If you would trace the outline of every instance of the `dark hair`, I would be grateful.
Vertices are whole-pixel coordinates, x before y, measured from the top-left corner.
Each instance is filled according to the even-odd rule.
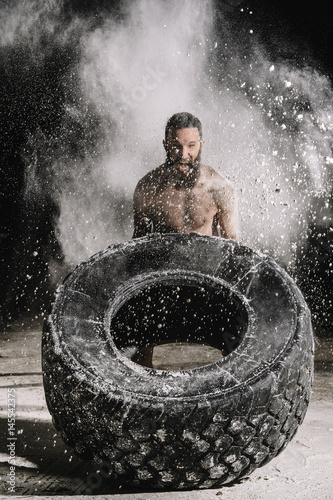
[[[202,125],[199,119],[193,115],[187,112],[181,112],[173,115],[167,122],[165,130],[165,140],[169,139],[168,138],[168,134],[169,130],[175,128],[175,129],[190,128],[197,128],[200,135],[200,139],[202,139]]]

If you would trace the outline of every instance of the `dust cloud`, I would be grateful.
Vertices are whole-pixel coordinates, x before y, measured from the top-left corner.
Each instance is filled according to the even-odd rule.
[[[2,11],[7,20],[2,45],[30,43],[28,63],[36,59],[40,65],[53,44],[76,56],[62,76],[60,92],[63,96],[57,117],[57,126],[48,138],[37,126],[29,135],[27,152],[25,197],[37,196],[42,190],[52,192],[60,208],[56,229],[67,263],[73,265],[115,242],[132,238],[132,198],[134,187],[141,176],[164,161],[162,142],[166,120],[175,112],[188,111],[198,116],[203,124],[205,143],[202,159],[231,181],[238,193],[241,218],[241,239],[246,244],[269,253],[288,265],[293,261],[298,240],[306,234],[309,222],[315,218],[323,223],[330,214],[328,199],[331,189],[332,143],[331,84],[327,77],[307,65],[295,67],[291,62],[278,60],[272,61],[253,30],[248,30],[246,44],[238,35],[228,16],[228,10],[213,2],[139,0],[123,2],[118,15],[107,14],[97,24],[78,14],[66,20],[61,2],[46,3],[42,8],[38,2],[27,1]],[[250,18],[252,12],[244,10],[241,14]],[[55,40],[43,45],[44,38]]]

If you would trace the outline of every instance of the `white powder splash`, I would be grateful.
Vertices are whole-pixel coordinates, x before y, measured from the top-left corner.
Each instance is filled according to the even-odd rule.
[[[162,144],[165,123],[174,112],[186,110],[197,115],[203,123],[205,143],[203,159],[232,182],[239,196],[243,242],[266,251],[287,262],[292,258],[297,238],[306,231],[310,212],[315,210],[313,199],[330,191],[332,120],[330,109],[332,90],[327,78],[310,68],[297,69],[286,63],[272,64],[262,47],[254,44],[251,57],[242,60],[235,44],[230,49],[230,28],[226,22],[217,35],[214,26],[214,11],[211,2],[167,2],[143,0],[129,5],[123,21],[106,20],[103,26],[84,37],[84,56],[79,67],[84,98],[94,105],[106,126],[110,126],[109,142],[99,160],[89,172],[89,178],[82,188],[75,186],[76,197],[71,200],[67,192],[63,191],[60,233],[65,250],[70,260],[77,261],[115,241],[131,238],[132,228],[130,205],[133,191],[139,178],[165,160]],[[111,193],[121,193],[125,206],[117,205],[118,217],[114,209],[107,210],[107,189]],[[219,75],[214,61],[229,56]],[[86,215],[86,221],[77,218],[78,213]],[[80,243],[81,251],[73,244],[73,240]]]
[[[63,108],[62,124],[58,136],[48,143],[48,166],[41,175],[36,167],[28,169],[26,194],[41,185],[38,175],[50,176],[48,188],[53,191],[60,205],[60,215],[57,231],[67,262],[72,266],[114,242],[129,240],[132,236],[132,195],[138,179],[164,161],[163,138],[166,121],[175,112],[188,111],[198,116],[202,122],[205,141],[203,160],[229,179],[238,193],[241,219],[241,240],[246,244],[269,253],[287,264],[292,261],[298,241],[306,231],[310,219],[325,220],[332,180],[332,88],[328,79],[310,67],[295,68],[290,62],[271,61],[253,33],[253,43],[244,57],[242,44],[223,12],[219,12],[218,24],[214,2],[140,0],[125,2],[121,16],[105,15],[103,22],[95,25],[77,17],[62,29],[61,8],[38,11],[36,2],[24,2],[33,6],[31,17],[24,13],[35,44],[42,56],[43,45],[37,34],[41,15],[49,21],[48,32],[70,48],[72,37],[79,38],[80,56],[72,72],[64,75],[63,84],[71,89],[71,97]],[[28,36],[23,23],[12,14],[10,27],[2,42],[8,45],[19,36]],[[41,147],[43,140],[36,131],[31,147]]]

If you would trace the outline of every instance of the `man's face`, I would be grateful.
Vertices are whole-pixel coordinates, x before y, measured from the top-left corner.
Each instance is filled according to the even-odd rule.
[[[182,181],[197,179],[199,174],[201,151],[203,146],[203,142],[200,138],[199,132],[197,128],[185,128],[181,129],[169,129],[167,141],[163,141],[164,146],[167,154],[167,164],[172,171],[173,176],[177,179]]]

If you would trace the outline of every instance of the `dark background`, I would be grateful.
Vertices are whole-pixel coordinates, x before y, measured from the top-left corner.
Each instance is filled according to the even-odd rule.
[[[59,43],[42,28],[39,44],[43,51],[42,61],[35,57],[34,50],[24,42],[1,47],[0,68],[0,272],[1,279],[0,296],[0,328],[28,328],[41,319],[51,302],[56,286],[49,273],[49,262],[59,271],[59,280],[66,271],[62,249],[57,238],[56,227],[59,209],[56,193],[53,192],[51,161],[53,153],[74,155],[93,147],[97,134],[102,132],[98,118],[88,106],[85,112],[85,123],[75,120],[66,126],[66,138],[62,131],[64,108],[69,102],[75,106],[78,97],[74,68],[80,57],[81,28],[74,32],[67,43]],[[217,11],[228,17],[243,40],[244,51],[247,51],[247,39],[250,26],[265,47],[272,61],[287,60],[299,68],[308,64],[333,80],[333,21],[330,2],[255,1],[243,2],[230,0],[216,3]],[[329,227],[321,228],[313,221],[309,226],[307,244],[299,243],[297,264],[294,275],[312,310],[314,326],[318,335],[332,336],[330,325],[333,318],[332,295],[332,233]],[[63,2],[62,21],[64,29],[77,16],[85,20],[84,30],[93,29],[101,23],[105,15],[121,16],[120,2],[72,0]],[[34,169],[39,196],[24,196],[27,169]],[[252,16],[240,15],[240,8],[253,12]],[[39,151],[36,147],[36,135],[43,146]]]

